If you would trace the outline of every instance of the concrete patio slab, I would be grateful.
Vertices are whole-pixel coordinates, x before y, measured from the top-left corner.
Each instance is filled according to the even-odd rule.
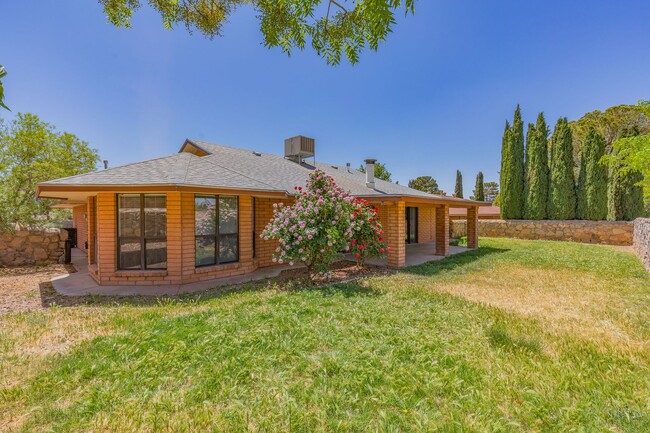
[[[237,276],[227,277],[199,282],[179,285],[141,286],[111,286],[107,285],[101,286],[88,274],[87,257],[81,250],[72,249],[72,264],[78,272],[53,278],[52,283],[55,290],[60,294],[68,296],[84,296],[88,295],[111,296],[156,296],[175,295],[198,292],[221,286],[234,285],[276,277],[284,270],[297,267],[288,265],[262,268],[248,274]]]
[[[72,252],[72,264],[78,272],[52,278],[53,287],[59,294],[69,296],[84,296],[88,295],[111,296],[170,296],[188,293],[194,293],[217,287],[235,285],[277,277],[282,271],[299,267],[286,265],[262,268],[248,274],[237,276],[221,278],[199,282],[179,285],[141,286],[127,286],[123,285],[113,286],[101,286],[88,274],[87,255],[76,247]],[[406,266],[413,266],[432,261],[444,259],[446,257],[435,255],[435,242],[430,243],[410,244],[406,246]],[[368,264],[378,266],[387,266],[387,258],[381,259],[370,259],[365,262]],[[450,255],[461,253],[471,249],[455,246],[450,246]],[[346,258],[352,260],[351,256]]]

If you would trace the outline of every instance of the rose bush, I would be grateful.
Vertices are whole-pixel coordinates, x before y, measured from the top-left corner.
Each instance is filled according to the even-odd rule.
[[[319,170],[315,170],[310,176],[305,188],[295,187],[295,201],[292,205],[275,204],[273,217],[259,237],[266,240],[277,239],[280,244],[272,256],[274,262],[291,264],[302,263],[307,267],[310,279],[317,275],[328,277],[330,264],[338,259],[343,251],[351,252],[361,265],[366,257],[382,255],[389,250],[385,245],[382,238],[383,230],[378,220],[376,208],[372,207],[364,200],[354,198],[336,184],[331,176]]]

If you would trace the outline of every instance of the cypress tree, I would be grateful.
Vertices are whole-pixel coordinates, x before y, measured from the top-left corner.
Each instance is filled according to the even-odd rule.
[[[519,219],[523,218],[524,204],[524,143],[523,122],[521,118],[521,112],[518,104],[515,113],[512,128],[507,122],[502,144],[502,158],[500,178],[501,188],[501,195],[500,199],[501,215],[503,219]]]
[[[605,151],[605,139],[594,129],[590,129],[587,134],[581,152],[581,162],[578,187],[577,217],[581,219],[594,220],[603,220],[607,217],[608,211],[608,204],[607,191],[608,189],[606,167],[600,163]]]
[[[538,116],[536,126],[531,125],[530,123],[527,136],[526,159],[526,187],[525,218],[536,220],[547,218],[548,214],[547,206],[549,190],[548,144],[548,129],[542,112]]]
[[[643,189],[639,184],[643,179],[643,175],[637,171],[622,171],[620,164],[612,164],[610,167],[610,175],[608,189],[608,207],[607,220],[633,220],[643,215],[644,208]]]
[[[476,179],[476,182],[474,192],[474,200],[480,201],[484,201],[485,199],[484,182],[484,177],[482,172],[478,172]]]
[[[459,198],[463,198],[463,193],[462,176],[461,172],[457,169],[456,178],[455,191],[454,196]]]
[[[551,140],[550,182],[548,206],[548,217],[555,220],[574,219],[576,210],[576,197],[574,171],[572,135],[567,118],[559,118],[555,127]]]

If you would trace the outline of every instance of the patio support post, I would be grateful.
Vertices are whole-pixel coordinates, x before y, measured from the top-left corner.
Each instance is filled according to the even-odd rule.
[[[472,206],[467,209],[467,247],[473,249],[478,248],[478,206]]]
[[[389,267],[394,268],[404,267],[406,263],[406,246],[405,242],[406,226],[405,201],[400,201],[392,205],[386,207],[387,215],[386,221],[383,225],[385,242],[391,250],[387,253],[387,263]]]
[[[435,208],[435,254],[441,256],[449,256],[449,207],[446,205],[440,205]]]

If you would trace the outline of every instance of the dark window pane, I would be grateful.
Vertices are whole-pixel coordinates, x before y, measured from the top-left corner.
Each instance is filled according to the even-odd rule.
[[[238,257],[238,234],[232,235],[223,235],[219,237],[219,262],[222,263],[237,261]]]
[[[219,202],[219,234],[235,234],[238,230],[238,214],[237,197],[220,197]]]
[[[144,195],[145,238],[159,238],[166,237],[166,196],[150,195]]]
[[[212,265],[216,263],[215,258],[215,251],[216,245],[214,237],[197,237],[196,240],[196,247],[195,262],[196,266]]]
[[[216,233],[215,229],[216,197],[195,197],[195,235],[208,235]]]
[[[136,194],[120,194],[118,197],[119,219],[118,224],[120,237],[140,237],[140,195]]]
[[[121,239],[119,243],[119,269],[141,269],[141,245],[139,240],[127,240]]]
[[[166,269],[167,265],[167,250],[165,241],[146,241],[146,249],[145,253],[146,267],[148,269]]]

